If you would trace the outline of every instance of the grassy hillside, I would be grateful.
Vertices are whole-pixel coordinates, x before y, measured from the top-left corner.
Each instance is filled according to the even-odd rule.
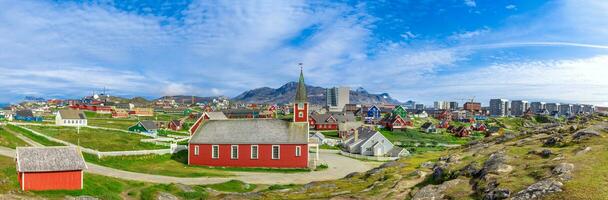
[[[340,180],[314,182],[302,186],[282,187],[272,187],[265,191],[221,196],[221,198],[244,199],[311,199],[333,198],[338,199],[366,198],[377,199],[503,199],[507,198],[520,199],[608,199],[608,181],[608,167],[608,146],[608,116],[586,116],[567,121],[553,121],[558,123],[539,123],[535,121],[517,118],[507,118],[491,121],[508,130],[502,135],[496,135],[476,141],[472,141],[461,147],[440,151],[420,153],[410,157],[387,163],[379,167],[364,173],[353,173]]]

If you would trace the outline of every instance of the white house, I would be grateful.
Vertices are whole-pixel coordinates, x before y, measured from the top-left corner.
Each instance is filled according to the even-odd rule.
[[[87,126],[87,120],[86,116],[83,111],[77,110],[59,110],[56,115],[55,121],[56,125],[65,126]]]
[[[378,131],[373,130],[367,127],[359,127],[352,136],[346,139],[343,143],[346,151],[353,154],[359,154],[369,156],[379,156],[398,157],[409,154],[405,149],[395,146],[386,138]]]

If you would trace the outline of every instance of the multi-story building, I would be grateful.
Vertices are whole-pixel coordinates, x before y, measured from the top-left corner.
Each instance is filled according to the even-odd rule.
[[[572,109],[573,105],[571,104],[560,104],[559,109],[559,115],[567,116],[571,116],[569,115],[573,114]]]
[[[481,103],[477,102],[468,102],[464,103],[464,110],[470,111],[477,112],[481,110]]]
[[[509,109],[510,105],[509,104],[509,100],[505,99],[491,99],[490,101],[490,105],[489,109],[490,113],[490,116],[496,116],[500,117],[507,116],[509,113]]]
[[[425,105],[423,104],[415,104],[415,109],[418,110],[424,110],[425,109]]]
[[[559,113],[560,111],[560,103],[548,103],[545,105],[547,112],[548,110],[548,113],[552,114],[552,115],[556,113]]]
[[[541,113],[545,108],[546,110],[546,103],[544,102],[532,102],[530,105],[531,111],[538,114],[539,113]]]
[[[525,112],[529,107],[529,105],[528,101],[520,100],[515,100],[511,101],[511,115],[514,116],[523,116]]]
[[[573,104],[572,107],[572,114],[577,115],[583,113],[583,105],[579,104]]]
[[[583,106],[583,112],[586,113],[594,113],[595,111],[595,107],[594,105],[590,105],[586,104],[584,105]]]
[[[457,110],[459,106],[458,103],[459,102],[449,102],[449,109],[453,110]]]
[[[327,105],[329,111],[332,112],[339,112],[343,111],[345,105],[350,103],[349,98],[350,88],[348,87],[332,87],[334,88],[330,88],[326,89],[326,107]]]
[[[404,107],[407,109],[415,109],[416,102],[411,100],[410,100],[406,102],[405,101]]]
[[[440,110],[446,109],[450,109],[450,107],[449,102],[445,101],[435,101],[434,104],[434,108]]]

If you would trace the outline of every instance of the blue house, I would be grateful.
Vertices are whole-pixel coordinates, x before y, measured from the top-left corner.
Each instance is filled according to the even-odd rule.
[[[378,120],[381,119],[381,111],[376,105],[372,105],[368,110],[365,119],[370,121],[374,120]]]
[[[15,121],[16,120],[26,121],[30,122],[34,121],[36,122],[40,122],[43,120],[42,117],[38,116],[34,116],[32,111],[30,110],[17,110],[14,116]]]

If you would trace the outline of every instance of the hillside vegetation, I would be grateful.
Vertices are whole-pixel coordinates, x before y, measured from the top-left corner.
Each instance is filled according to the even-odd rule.
[[[209,198],[254,199],[470,199],[608,199],[607,181],[608,177],[608,149],[605,145],[608,141],[608,117],[596,115],[558,121],[554,120],[550,123],[540,123],[532,119],[510,118],[491,121],[508,130],[502,134],[470,142],[462,147],[436,152],[426,152],[388,163],[364,173],[353,173],[339,180],[316,182],[294,187],[272,187],[265,191],[236,194],[224,194],[212,196]]]

